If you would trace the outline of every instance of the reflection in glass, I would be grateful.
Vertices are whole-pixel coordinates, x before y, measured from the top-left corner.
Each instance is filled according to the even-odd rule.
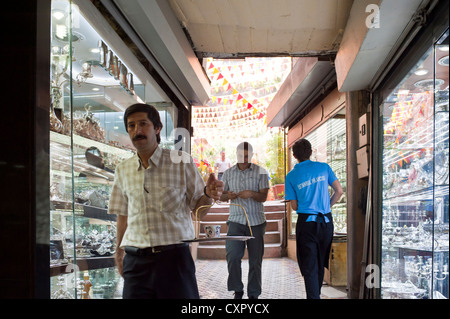
[[[434,242],[433,240],[434,250],[431,271],[433,280],[432,283],[432,296],[437,299],[444,298],[449,298],[449,224],[449,135],[449,89],[448,76],[449,72],[448,39],[448,29],[443,38],[447,37],[446,44],[435,45],[434,56],[436,77],[441,77],[446,79],[438,88],[437,85],[434,92],[435,104],[435,109],[434,113],[435,119],[435,159],[434,174],[435,178],[434,183]]]
[[[448,53],[432,46],[404,79],[383,102],[383,134],[382,183],[383,187],[382,220],[382,271],[381,292],[382,298],[418,299],[439,298],[448,298],[448,230],[449,226],[448,207],[449,195],[448,185],[449,135],[448,108],[448,66],[437,63]]]
[[[49,109],[51,116],[50,149],[51,243],[52,241],[50,266],[51,280],[51,297],[67,299],[76,298],[119,298],[121,294],[121,278],[114,267],[114,256],[116,244],[116,234],[115,217],[107,214],[109,196],[114,178],[114,170],[119,163],[133,155],[133,148],[123,124],[123,112],[127,106],[142,101],[145,97],[144,86],[138,77],[133,76],[133,71],[126,66],[83,16],[76,6],[72,6],[69,1],[52,1],[52,12],[60,12],[65,16],[64,20],[58,15],[52,15],[51,72],[51,87],[52,104]],[[107,62],[107,68],[101,66],[101,49],[106,49],[113,60]]]

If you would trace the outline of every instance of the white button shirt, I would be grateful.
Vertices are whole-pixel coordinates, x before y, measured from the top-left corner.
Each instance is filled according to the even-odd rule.
[[[131,246],[142,248],[174,244],[183,240],[195,238],[195,234],[191,214],[195,207],[198,200],[203,196],[205,184],[197,168],[190,155],[184,152],[157,148],[149,160],[149,166],[146,170],[137,155],[130,158],[118,165],[115,174],[115,179],[110,199],[108,214],[127,215],[127,228],[119,247]],[[177,160],[172,160],[170,152],[178,152]],[[182,156],[183,160],[179,160]]]

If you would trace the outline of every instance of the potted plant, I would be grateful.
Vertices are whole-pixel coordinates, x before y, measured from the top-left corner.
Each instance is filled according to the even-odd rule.
[[[285,186],[284,181],[284,179],[285,178],[273,175],[271,176],[272,190],[275,199],[283,199],[284,197]]]

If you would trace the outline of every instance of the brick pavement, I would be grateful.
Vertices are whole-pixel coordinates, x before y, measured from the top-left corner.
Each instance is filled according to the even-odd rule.
[[[297,264],[294,260],[287,258],[267,258],[263,260],[262,269],[262,293],[259,298],[262,299],[306,299],[306,294],[303,279],[301,275]],[[233,298],[233,292],[227,291],[227,276],[228,278],[227,264],[225,260],[202,260],[196,259],[196,275],[201,299],[229,299]],[[345,287],[332,287],[324,285],[322,289],[322,299],[346,299]],[[248,260],[243,258],[242,265],[242,274],[244,286],[244,298],[248,298],[246,294],[248,267]]]

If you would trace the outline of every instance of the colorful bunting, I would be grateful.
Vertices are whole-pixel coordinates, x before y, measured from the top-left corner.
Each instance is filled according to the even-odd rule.
[[[283,64],[276,66],[268,66],[264,63],[252,63],[244,65],[227,65],[221,66],[220,63],[213,63],[213,59],[207,59],[207,73],[213,85],[211,99],[207,106],[193,107],[193,123],[199,128],[203,130],[214,129],[216,133],[219,130],[229,130],[230,127],[237,129],[245,126],[246,128],[267,126],[266,110],[268,105],[281,84],[275,83],[267,87],[257,88],[249,90],[247,88],[256,86],[264,80],[259,77],[255,78],[255,74],[265,73],[265,77],[269,78],[271,77],[276,78],[276,70],[280,72],[284,71],[287,76],[291,63],[290,58],[283,59]],[[235,74],[238,74],[235,78],[241,81],[235,85],[229,82],[229,78],[233,79]],[[240,90],[246,88],[245,92],[241,93]]]

